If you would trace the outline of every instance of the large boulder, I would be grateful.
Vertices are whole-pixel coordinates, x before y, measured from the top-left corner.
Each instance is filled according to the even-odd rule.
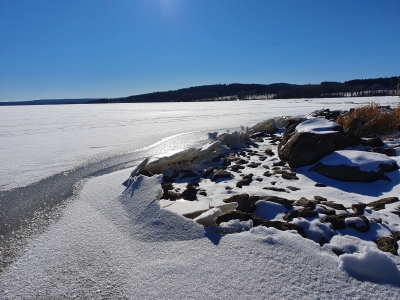
[[[289,162],[289,166],[293,168],[301,167],[315,163],[325,156],[337,150],[341,150],[350,147],[354,147],[363,144],[363,139],[345,134],[342,127],[336,123],[322,118],[315,118],[302,122],[299,120],[293,120],[287,124],[286,129],[281,142],[278,147],[278,154],[281,159]]]
[[[382,154],[361,151],[347,150],[342,151],[337,151],[323,158],[314,166],[309,170],[319,173],[319,174],[329,178],[342,181],[357,182],[372,182],[381,179],[391,180],[384,176],[384,173],[399,169],[397,162]]]

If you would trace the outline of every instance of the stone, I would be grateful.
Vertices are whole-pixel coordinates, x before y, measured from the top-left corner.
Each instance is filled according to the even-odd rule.
[[[219,224],[223,222],[227,222],[232,220],[247,221],[251,219],[252,218],[252,214],[250,213],[244,213],[246,212],[236,210],[230,213],[219,216],[216,218],[215,223],[219,225]]]
[[[236,187],[241,188],[242,188],[243,185],[250,185],[250,184],[252,181],[253,174],[247,174],[249,175],[244,175],[243,178],[236,183]]]
[[[275,162],[274,161],[273,166],[284,166],[286,163],[284,161],[280,160],[281,161]]]
[[[286,221],[288,221],[294,218],[305,217],[314,217],[318,216],[318,212],[314,210],[310,207],[306,207],[298,210],[294,210],[290,212],[289,212],[282,218]]]
[[[383,179],[384,172],[389,172],[397,169],[399,167],[393,166],[380,165],[380,169],[379,172],[372,172],[361,171],[359,167],[352,167],[345,165],[339,165],[333,166],[323,165],[322,163],[318,163],[309,170],[319,173],[319,174],[324,176],[335,180],[353,182],[373,182],[380,179]]]
[[[374,210],[377,210],[384,209],[386,204],[394,203],[399,201],[399,198],[397,197],[386,197],[388,198],[384,198],[368,203],[367,206],[371,206]]]
[[[358,216],[358,218],[362,219],[364,221],[364,225],[361,225],[361,226],[356,223],[348,223],[347,225],[352,228],[355,229],[360,232],[367,232],[369,229],[369,220],[364,216]]]
[[[249,164],[248,163],[247,167],[254,168],[256,168],[261,165],[261,163],[257,163],[253,162]]]
[[[315,202],[313,202],[309,200],[304,197],[301,197],[300,199],[293,203],[294,206],[298,206],[307,207],[313,209],[315,209],[316,205]]]
[[[385,154],[385,155],[393,157],[393,156],[397,156],[397,152],[396,149],[392,148],[388,148],[376,147],[367,151],[371,152]]]
[[[324,204],[325,205],[332,208],[336,210],[346,210],[346,206],[345,208],[342,204],[336,203],[332,201],[328,201],[324,202]]]
[[[249,198],[249,202],[251,202],[255,204],[257,201],[262,200],[276,203],[284,205],[286,209],[292,209],[293,207],[292,203],[295,202],[281,197],[275,196],[250,196]]]
[[[209,167],[204,171],[203,178],[206,178],[210,176],[215,170],[215,168],[211,167]]]
[[[151,172],[147,170],[143,170],[139,173],[142,175],[147,177],[151,177],[155,175]]]
[[[281,175],[283,179],[290,180],[299,180],[299,179],[294,172],[294,175],[293,173],[283,172]]]
[[[357,227],[359,226],[355,225],[349,226],[359,231],[364,232],[368,230],[369,228],[369,220],[363,216],[361,216],[354,214],[340,214],[338,215],[329,215],[321,219],[322,224],[323,223],[327,222],[331,223],[332,227],[335,229],[342,229],[346,228],[346,218],[352,217],[356,217],[361,218],[364,222],[365,226]],[[366,230],[364,231],[361,230]]]
[[[326,185],[322,183],[316,183],[315,186],[318,187],[326,187]]]
[[[196,188],[190,185],[189,185],[186,190],[185,189],[182,193],[182,197],[185,201],[186,200],[192,201],[197,200],[197,192]]]
[[[342,151],[337,151],[326,157],[309,169],[326,177],[337,180],[351,182],[371,182],[381,179],[391,180],[384,176],[384,173],[400,169],[395,160],[387,158],[387,156],[376,153],[369,153],[366,158],[366,152],[351,150],[346,150]],[[366,159],[371,162],[375,162],[378,168],[377,170],[362,170],[363,165],[362,164]],[[338,165],[332,165],[332,161],[338,162]],[[344,161],[348,161],[349,165],[340,163]]]
[[[269,190],[277,192],[284,192],[288,193],[288,191],[283,188],[271,187],[265,187],[262,189]]]
[[[362,203],[358,203],[356,204],[352,204],[352,206],[351,207],[355,214],[359,215],[363,215],[364,213],[364,209],[366,208],[366,204]]]
[[[239,195],[234,195],[229,198],[223,200],[224,203],[229,203],[234,202],[238,203],[238,207],[236,208],[238,211],[245,212],[253,212],[256,208],[254,204],[254,203],[249,203],[249,195],[247,194],[237,194]]]
[[[234,177],[235,176],[231,173],[227,171],[223,170],[218,170],[216,171],[215,171],[211,178],[211,181],[215,182],[216,180],[221,179],[230,179]]]
[[[292,186],[287,186],[287,190],[288,189],[292,191],[296,191],[301,190],[300,188]]]
[[[321,196],[314,196],[314,199],[321,202],[327,201],[327,198],[325,198]]]
[[[377,244],[378,248],[379,249],[384,252],[388,252],[394,255],[398,255],[397,250],[398,250],[398,246],[397,241],[395,238],[391,237],[381,237],[383,238],[379,238],[374,241]]]

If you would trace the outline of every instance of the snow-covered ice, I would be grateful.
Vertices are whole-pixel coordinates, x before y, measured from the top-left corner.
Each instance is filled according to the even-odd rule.
[[[400,294],[399,257],[379,251],[373,240],[400,229],[399,217],[391,213],[399,204],[394,202],[378,212],[366,207],[364,215],[370,219],[370,232],[362,233],[352,228],[333,230],[328,224],[305,218],[295,218],[292,222],[302,226],[309,238],[303,238],[294,231],[280,231],[274,228],[253,227],[253,222],[233,220],[212,228],[205,227],[182,216],[191,210],[209,213],[224,209],[222,200],[239,193],[281,196],[296,200],[302,197],[308,198],[318,195],[344,205],[347,213],[351,213],[350,205],[361,202],[367,203],[383,197],[400,195],[400,180],[399,171],[387,173],[392,182],[380,180],[372,183],[349,183],[332,180],[310,171],[308,166],[297,170],[298,180],[286,181],[276,174],[265,177],[261,168],[251,169],[254,180],[250,186],[235,187],[235,183],[241,178],[237,173],[234,178],[216,183],[206,179],[199,183],[208,193],[196,202],[159,200],[161,193],[160,177],[134,176],[149,163],[162,160],[161,167],[165,164],[166,155],[189,148],[208,154],[209,147],[198,147],[198,139],[205,139],[207,131],[239,130],[239,125],[252,125],[282,115],[304,116],[317,108],[345,109],[355,107],[354,101],[366,103],[372,99],[351,98],[347,99],[326,99],[274,101],[244,101],[212,103],[153,104],[94,106],[32,107],[33,117],[21,108],[0,108],[2,125],[9,123],[1,134],[0,158],[5,167],[1,178],[2,190],[28,184],[61,171],[65,171],[90,161],[155,145],[156,151],[148,151],[138,160],[138,164],[148,156],[156,156],[146,161],[132,174],[132,168],[86,179],[75,199],[64,209],[62,217],[51,225],[42,233],[33,237],[21,250],[20,256],[0,274],[0,299],[57,299],[79,298],[102,299],[169,299],[268,298],[272,299],[293,298],[321,299],[366,298],[398,299]],[[256,215],[280,221],[287,209],[282,205],[260,200],[257,204]],[[163,148],[165,139],[172,141],[176,138],[183,137],[176,146]],[[396,102],[396,97],[379,98],[382,104]],[[362,225],[357,218],[348,218],[345,223]],[[262,189],[271,186],[284,188],[286,192]],[[331,241],[321,247],[318,242],[322,237]],[[127,188],[121,184],[133,174]],[[184,188],[188,182],[182,181],[174,186]],[[252,156],[248,162],[259,162],[258,156]],[[315,182],[325,183],[327,187],[315,187]],[[271,166],[274,161],[273,157],[264,161]],[[345,253],[338,257],[331,249]],[[23,199],[29,202],[29,195],[22,195]],[[317,211],[322,215],[323,202]],[[373,222],[380,218],[382,223]],[[399,163],[399,157],[392,158]]]

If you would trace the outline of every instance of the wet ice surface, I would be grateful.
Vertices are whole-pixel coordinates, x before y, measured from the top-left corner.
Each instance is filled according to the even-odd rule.
[[[154,182],[146,179],[138,188],[140,197],[133,193],[120,196],[124,188],[121,184],[129,175],[131,169],[120,170],[134,165],[146,156],[158,155],[199,145],[209,131],[218,131],[245,125],[252,125],[268,118],[283,115],[305,115],[319,108],[342,109],[354,107],[355,103],[341,103],[345,101],[367,102],[372,99],[351,98],[347,99],[320,100],[253,101],[206,103],[137,104],[29,107],[1,107],[0,158],[5,170],[0,175],[3,190],[26,185],[55,174],[66,172],[47,179],[50,191],[42,181],[27,188],[27,193],[17,194],[24,189],[17,189],[0,194],[0,204],[4,207],[5,202],[25,201],[15,216],[19,220],[31,211],[35,198],[41,204],[50,200],[60,203],[73,194],[74,188],[82,179],[96,177],[89,180],[63,211],[58,222],[54,222],[41,234],[34,237],[27,246],[19,245],[21,252],[18,260],[10,265],[0,276],[0,298],[122,298],[184,298],[211,299],[221,297],[232,298],[238,296],[260,298],[268,294],[272,298],[289,297],[328,298],[369,297],[374,294],[384,298],[398,298],[399,288],[356,280],[338,267],[340,262],[349,273],[354,272],[350,265],[355,262],[364,263],[371,257],[363,256],[340,259],[311,240],[302,239],[290,232],[281,232],[268,228],[253,228],[248,232],[225,236],[217,236],[203,227],[165,210],[160,210],[154,202],[157,192]],[[351,197],[358,187],[344,185],[344,192],[349,188]],[[386,96],[380,100],[382,104],[398,100]],[[370,256],[382,259],[380,254]]]

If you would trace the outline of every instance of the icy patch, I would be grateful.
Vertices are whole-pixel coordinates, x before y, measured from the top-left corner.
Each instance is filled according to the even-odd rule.
[[[324,118],[314,118],[303,122],[296,126],[296,131],[299,132],[308,132],[316,134],[323,134],[336,133],[339,131],[333,129],[337,127],[339,125],[336,123],[328,120]]]
[[[344,165],[351,167],[358,167],[361,171],[370,172],[379,172],[381,164],[391,165],[397,162],[385,155],[377,153],[352,150],[340,150],[333,153],[322,158],[319,162],[325,165],[331,166]]]
[[[386,254],[374,250],[370,250],[364,253],[344,254],[339,257],[340,263],[339,267],[355,278],[362,281],[369,281],[382,284],[387,283],[399,285],[400,283],[400,273],[396,266],[395,262],[390,259]]]

